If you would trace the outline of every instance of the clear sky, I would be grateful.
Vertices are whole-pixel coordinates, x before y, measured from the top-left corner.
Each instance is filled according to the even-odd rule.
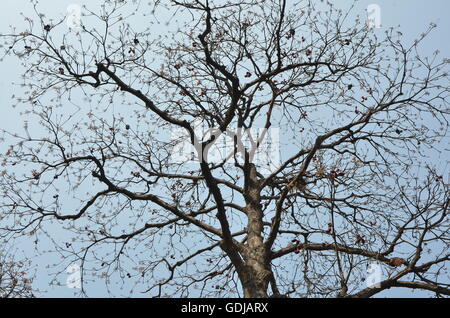
[[[362,0],[357,3],[355,12],[364,16],[366,8],[369,4],[378,4],[381,9],[381,19],[382,27],[376,32],[381,32],[389,27],[400,27],[406,41],[412,41],[421,33],[426,30],[430,23],[437,23],[437,28],[424,43],[422,54],[427,55],[438,49],[442,55],[450,58],[450,20],[448,16],[450,9],[450,0],[432,0],[428,1],[418,0],[380,0],[376,1]],[[19,80],[22,70],[18,60],[13,58],[9,58],[5,61],[0,63],[0,109],[0,127],[12,130],[21,128],[23,119],[11,106],[13,102],[11,98],[13,94],[20,95],[18,88],[11,83]],[[33,16],[33,9],[29,0],[0,0],[0,33],[9,33],[9,25],[15,25],[18,31],[25,28],[24,19],[20,16],[21,12],[29,16]],[[66,14],[67,7],[71,4],[86,5],[90,7],[97,7],[104,1],[98,0],[41,0],[38,8],[48,16],[57,17]],[[66,288],[60,288],[56,290],[49,289],[46,296],[71,296],[74,292]],[[403,290],[384,292],[381,296],[394,296],[399,297],[421,295],[418,293],[412,294]],[[349,0],[333,1],[340,6],[345,7],[353,2]],[[39,288],[48,289],[46,285],[47,278],[38,279]],[[38,266],[44,268],[48,259],[41,259]],[[0,151],[4,151],[5,145],[0,144]],[[101,291],[91,296],[102,296]]]

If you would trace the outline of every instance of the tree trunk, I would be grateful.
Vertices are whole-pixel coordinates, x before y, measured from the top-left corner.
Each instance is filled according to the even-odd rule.
[[[268,297],[268,289],[270,278],[272,275],[269,264],[267,251],[263,241],[262,233],[263,231],[263,215],[260,203],[260,188],[255,165],[247,162],[246,167],[246,173],[244,194],[246,202],[246,206],[245,210],[247,215],[248,220],[247,233],[247,243],[243,252],[244,264],[243,272],[241,276],[241,280],[244,292],[244,297],[249,298],[264,298]]]
[[[255,269],[256,268],[247,267],[246,273],[244,275],[244,280],[242,281],[244,294],[244,298],[269,298],[268,291],[269,280],[271,273],[267,269],[263,268]]]

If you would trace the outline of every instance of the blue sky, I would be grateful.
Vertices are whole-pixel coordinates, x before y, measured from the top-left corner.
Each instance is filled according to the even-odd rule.
[[[399,27],[404,35],[404,39],[411,42],[427,29],[430,23],[436,23],[437,27],[423,44],[422,49],[422,55],[430,55],[434,50],[439,50],[443,56],[450,57],[450,20],[448,16],[450,9],[450,0],[433,0],[429,1],[417,0],[386,0],[372,1],[362,0],[357,3],[355,12],[364,16],[366,7],[370,4],[378,4],[381,9],[381,20],[382,26],[377,32],[382,32],[389,27]],[[20,88],[11,84],[19,80],[22,72],[22,68],[17,59],[9,58],[0,64],[0,109],[0,127],[12,130],[20,129],[24,119],[17,110],[12,108],[13,102],[11,98],[12,94],[20,95]],[[29,16],[33,16],[33,10],[29,0],[0,0],[0,33],[9,33],[9,25],[15,25],[19,31],[26,26],[20,14],[21,12]],[[67,7],[71,4],[86,5],[90,7],[97,7],[104,1],[96,0],[83,1],[71,0],[41,0],[39,7],[41,11],[52,17],[58,17],[65,14]],[[67,297],[73,295],[73,291],[63,287],[55,289],[49,289],[46,285],[49,280],[45,277],[38,280],[38,288],[47,289],[46,296]],[[392,291],[384,292],[379,296],[394,296],[399,297],[421,295],[420,293],[413,294],[399,289]],[[49,258],[41,258],[37,265],[41,272],[45,272],[44,268],[50,260]],[[344,8],[353,2],[348,0],[332,1]],[[98,293],[93,292],[92,296],[101,296],[103,292],[99,289]],[[4,150],[5,145],[0,144],[0,151]]]

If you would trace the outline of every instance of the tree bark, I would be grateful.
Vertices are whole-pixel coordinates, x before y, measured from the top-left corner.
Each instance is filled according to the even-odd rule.
[[[244,297],[249,298],[264,298],[268,297],[268,289],[270,277],[272,277],[267,250],[262,237],[263,227],[263,214],[260,203],[260,185],[257,176],[255,165],[247,162],[244,167],[245,173],[245,180],[244,195],[246,203],[246,212],[248,220],[248,225],[247,229],[248,233],[247,242],[243,250],[244,266],[242,276],[241,274],[244,293]]]

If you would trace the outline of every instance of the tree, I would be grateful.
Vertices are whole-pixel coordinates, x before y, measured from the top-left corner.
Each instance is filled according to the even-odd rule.
[[[3,157],[1,215],[3,237],[29,235],[37,240],[49,235],[63,260],[81,264],[83,294],[88,281],[103,277],[108,285],[114,280],[152,296],[337,297],[368,297],[394,287],[426,290],[437,296],[450,295],[447,272],[449,257],[448,189],[443,180],[443,171],[431,156],[449,156],[446,147],[449,108],[448,59],[420,57],[420,45],[434,25],[410,45],[405,44],[400,33],[391,28],[381,37],[361,20],[350,21],[349,13],[324,3],[250,0],[234,1],[181,0],[156,2],[151,21],[162,19],[159,9],[170,13],[170,23],[162,31],[154,24],[144,27],[133,26],[133,5],[124,1],[106,1],[99,13],[85,9],[80,29],[67,32],[64,20],[54,21],[41,14],[29,21],[29,29],[4,34],[6,53],[18,56],[26,68],[23,85],[28,91],[17,100],[27,105],[27,122],[24,134],[3,133],[16,140]],[[257,159],[257,152],[278,126],[280,134],[281,163],[275,165]],[[193,164],[174,161],[174,151],[186,139],[173,131],[183,132],[192,148]],[[199,123],[209,132],[202,136],[196,128]],[[217,152],[226,149],[224,158],[218,160]],[[224,138],[231,142],[231,147],[220,142]]]
[[[13,257],[6,253],[0,252],[0,298],[27,298],[34,297],[32,286],[32,278],[29,277],[29,272],[27,275],[27,270],[29,270],[29,261],[15,261]]]

